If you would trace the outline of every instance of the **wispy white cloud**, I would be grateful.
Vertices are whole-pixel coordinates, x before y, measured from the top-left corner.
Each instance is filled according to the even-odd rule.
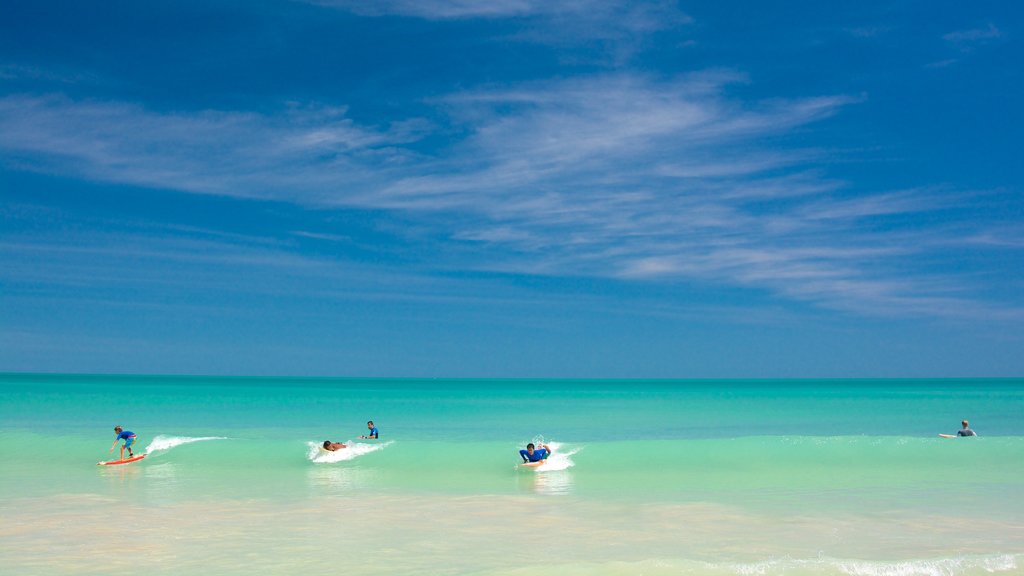
[[[93,74],[77,70],[71,71],[12,63],[2,63],[0,67],[0,80],[38,80],[68,84],[74,84],[82,82],[96,82],[99,78]]]
[[[504,18],[524,16],[540,13],[548,13],[564,9],[557,6],[562,3],[548,2],[541,0],[511,0],[503,2],[482,2],[474,0],[384,0],[373,2],[366,2],[358,0],[306,0],[307,3],[344,10],[367,16],[407,16],[435,20],[474,18]]]
[[[957,201],[947,195],[923,189],[910,190],[881,193],[863,197],[816,200],[807,204],[800,209],[801,216],[807,220],[845,221],[854,224],[863,219],[880,216],[907,214],[917,214],[946,208]]]
[[[879,25],[870,25],[866,26],[856,27],[847,29],[847,32],[853,36],[859,38],[875,38],[887,34],[893,30],[893,26]]]
[[[971,245],[976,245],[1000,248],[1024,249],[1024,232],[1019,228],[1008,229],[1004,227],[993,227],[992,229],[970,236],[960,239],[961,242]]]
[[[244,112],[155,113],[132,104],[117,102],[73,101],[62,96],[12,96],[0,99],[0,148],[14,154],[6,159],[42,171],[70,172],[96,180],[231,196],[288,199],[292,189],[298,189],[304,202],[313,199],[315,190],[330,186],[337,192],[346,182],[356,189],[370,167],[385,171],[388,164],[402,163],[401,153],[394,146],[414,140],[426,127],[413,121],[380,128],[355,126],[342,108],[293,106],[276,117]]]
[[[340,258],[302,253],[285,238],[223,234],[216,230],[182,230],[153,223],[108,222],[98,231],[95,222],[77,222],[54,233],[13,233],[0,242],[0,277],[7,285],[7,296],[37,297],[44,286],[62,292],[71,287],[78,298],[115,298],[126,291],[134,295],[132,303],[151,302],[155,307],[176,308],[192,299],[181,298],[169,304],[160,302],[166,293],[213,295],[247,294],[251,296],[290,297],[300,293],[307,297],[365,299],[390,297],[394,300],[446,298],[452,289],[429,275],[410,270],[399,270]],[[206,301],[205,295],[194,302]]]
[[[633,55],[651,34],[664,30],[676,28],[692,23],[692,18],[680,10],[675,0],[568,0],[555,2],[544,0],[512,0],[497,2],[470,0],[383,0],[372,2],[357,0],[304,0],[309,3],[368,17],[398,16],[434,21],[447,21],[477,19],[492,20],[500,19],[523,24],[517,31],[505,34],[505,39],[551,45],[571,46],[586,42],[589,49],[586,54],[562,57],[602,61],[607,64],[620,64]],[[603,43],[602,56],[594,56],[594,42]]]
[[[946,68],[959,62],[960,62],[960,58],[954,58],[952,59],[946,59],[929,63],[924,67],[929,68],[933,68],[937,69]]]
[[[967,43],[983,41],[1001,38],[1003,33],[990,22],[986,27],[956,31],[945,34],[942,38],[948,41],[958,43],[966,42]]]
[[[692,20],[679,10],[675,1],[667,0],[628,2],[617,0],[570,0],[555,2],[544,0],[507,0],[499,2],[490,2],[474,0],[380,0],[373,2],[358,0],[304,0],[311,4],[339,9],[366,16],[402,16],[434,20],[546,17],[569,17],[587,22],[619,20],[621,26],[636,31],[656,30],[682,23],[688,23]]]
[[[954,31],[943,35],[943,39],[955,45],[963,51],[967,52],[972,50],[978,46],[988,44],[1003,38],[1003,34],[993,23],[989,23],[984,27]]]
[[[58,96],[9,96],[0,100],[0,147],[7,161],[32,169],[105,181],[227,196],[281,200],[306,206],[389,210],[457,249],[437,267],[524,273],[669,281],[686,280],[757,288],[782,297],[860,312],[945,314],[974,307],[953,271],[945,283],[917,273],[907,265],[930,245],[922,240],[930,231],[862,225],[949,207],[950,198],[927,188],[856,195],[847,184],[823,176],[821,151],[786,145],[787,140],[859,100],[845,95],[743,103],[727,96],[726,85],[745,79],[725,71],[668,79],[619,74],[477,89],[432,100],[439,115],[382,126],[361,124],[342,107],[293,105],[278,115],[231,111],[159,112],[128,103],[73,100]],[[465,134],[442,149],[426,148],[423,138],[440,132]],[[295,232],[297,237],[337,239],[329,230]],[[978,239],[982,233],[973,228],[961,233]]]
[[[328,242],[345,243],[350,243],[354,240],[351,236],[335,234],[328,234],[298,230],[290,232],[292,235],[303,238],[307,238],[315,240],[320,240]]]

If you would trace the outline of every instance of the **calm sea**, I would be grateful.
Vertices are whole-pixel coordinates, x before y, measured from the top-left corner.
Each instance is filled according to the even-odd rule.
[[[152,574],[578,574],[653,575],[784,574],[921,575],[1024,574],[1024,380],[716,380],[712,381],[315,379],[28,375],[0,374],[0,557],[6,574],[106,574],[116,571]],[[137,451],[150,453],[139,463],[104,468],[116,423],[138,434]],[[556,454],[537,471],[518,467],[518,450],[530,441],[550,443]],[[966,417],[979,438],[940,439],[937,433],[954,433]],[[330,455],[315,447],[327,438],[350,446]],[[382,433],[378,441],[360,440],[373,419]]]

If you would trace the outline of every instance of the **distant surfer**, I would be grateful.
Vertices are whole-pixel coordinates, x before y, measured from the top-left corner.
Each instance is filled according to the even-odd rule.
[[[541,448],[537,450],[533,443],[528,443],[525,450],[519,450],[524,464],[540,462],[547,459],[554,451],[547,444],[541,444]]]
[[[325,440],[322,446],[324,450],[331,451],[338,451],[336,450],[347,448],[347,446],[342,443],[334,443],[329,440]]]
[[[962,420],[962,429],[958,431],[956,435],[943,434],[939,434],[940,437],[948,438],[963,437],[978,436],[973,430],[969,428],[969,424],[968,420]]]
[[[360,436],[360,438],[365,439],[379,439],[379,431],[372,420],[367,422],[367,427],[369,430],[369,434]]]
[[[134,457],[132,446],[136,440],[136,436],[133,432],[125,430],[120,426],[115,426],[114,430],[117,435],[114,442],[108,451],[111,452],[120,440],[124,440],[124,444],[121,446],[119,460],[124,460],[124,452],[127,448],[130,458]]]

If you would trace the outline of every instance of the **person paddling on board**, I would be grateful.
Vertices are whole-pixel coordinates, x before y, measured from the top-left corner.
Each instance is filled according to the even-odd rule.
[[[367,422],[367,427],[370,431],[368,435],[363,435],[359,437],[362,439],[379,439],[379,431],[372,420]]]
[[[528,463],[539,462],[548,458],[554,452],[547,444],[541,444],[541,449],[536,449],[534,443],[528,443],[525,450],[520,450],[520,454],[523,459],[524,464]]]
[[[958,431],[956,435],[939,434],[940,437],[949,438],[961,437],[978,436],[973,430],[969,428],[969,424],[968,420],[962,420],[962,429]]]
[[[335,451],[341,449],[347,448],[347,446],[342,443],[336,443],[329,440],[325,440],[322,446],[324,450],[331,451]]]
[[[121,446],[119,460],[124,460],[124,452],[127,448],[130,458],[134,457],[132,446],[136,440],[136,436],[134,432],[123,430],[122,426],[115,426],[114,430],[117,435],[114,442],[108,452],[111,452],[120,440],[124,440],[124,444]]]

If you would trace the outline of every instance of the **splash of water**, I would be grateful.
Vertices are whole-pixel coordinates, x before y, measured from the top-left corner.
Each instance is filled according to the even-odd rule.
[[[551,454],[541,465],[531,468],[537,472],[548,472],[565,470],[575,465],[571,457],[582,449],[582,447],[578,447],[566,450],[563,449],[563,444],[559,442],[549,442],[545,443],[542,436],[537,436],[533,442],[536,445],[546,444],[551,450]]]
[[[328,451],[322,448],[322,442],[307,442],[308,450],[307,457],[311,462],[319,464],[330,463],[334,463],[351,460],[363,455],[383,449],[392,444],[393,441],[381,443],[353,443],[350,441],[344,441],[346,447],[335,451]]]
[[[158,451],[166,451],[181,445],[202,441],[215,440],[223,440],[227,437],[186,437],[157,435],[146,448],[146,454],[152,454]]]

